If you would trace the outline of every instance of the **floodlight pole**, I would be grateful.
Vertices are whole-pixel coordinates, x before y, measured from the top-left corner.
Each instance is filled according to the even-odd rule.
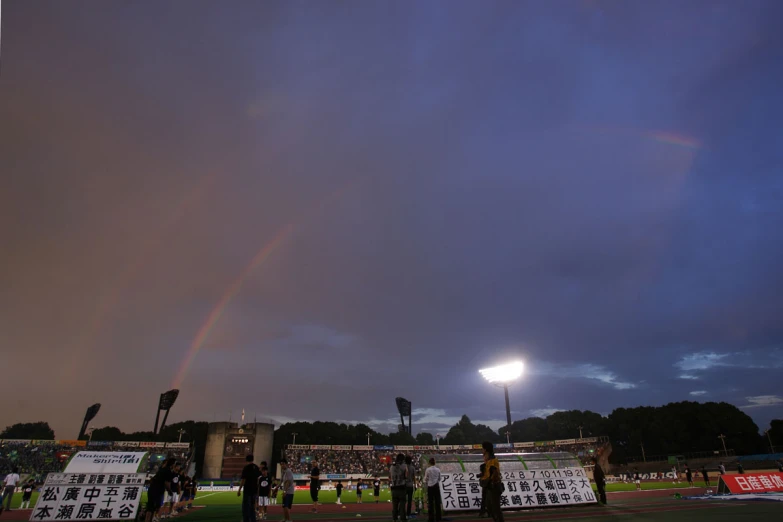
[[[503,383],[504,392],[505,396],[505,401],[507,421],[507,430],[511,431],[510,430],[511,426],[511,419],[510,408],[508,388],[508,383]]]
[[[774,453],[774,448],[772,444],[770,433],[770,429],[768,429],[763,433],[767,436],[770,448],[770,453]]]
[[[369,433],[367,433],[367,446],[370,446],[370,440],[371,434]]]
[[[293,441],[292,444],[295,445],[296,443],[296,436],[299,434],[295,432],[292,432]]]

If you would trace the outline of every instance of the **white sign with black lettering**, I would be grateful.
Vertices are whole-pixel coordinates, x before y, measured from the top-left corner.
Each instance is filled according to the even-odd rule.
[[[133,473],[137,472],[146,452],[111,452],[89,451],[80,451],[73,456],[69,462],[65,471],[68,473],[97,473],[101,472],[106,473],[110,471],[117,472]]]
[[[133,520],[136,516],[144,487],[145,475],[136,473],[123,474],[113,473],[109,474],[99,473],[92,474],[54,473],[48,475],[45,483],[40,492],[39,498],[34,507],[30,520],[35,521],[57,520],[62,521],[69,521],[93,519],[110,520]]]
[[[501,508],[506,509],[523,509],[596,503],[596,498],[589,480],[582,468],[562,468],[550,470],[534,470],[503,472],[502,476],[505,490],[501,497]],[[478,473],[443,473],[441,477],[440,488],[443,507],[445,511],[478,510],[481,506],[481,492]]]

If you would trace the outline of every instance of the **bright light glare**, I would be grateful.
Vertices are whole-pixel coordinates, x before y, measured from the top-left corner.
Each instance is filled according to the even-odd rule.
[[[524,368],[522,361],[517,361],[494,367],[479,370],[482,376],[490,383],[508,383],[517,379],[522,375]]]

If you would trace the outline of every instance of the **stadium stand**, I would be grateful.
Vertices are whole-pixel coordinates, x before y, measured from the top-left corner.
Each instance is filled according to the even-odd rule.
[[[98,441],[88,445],[85,441],[46,441],[24,440],[2,440],[0,444],[0,476],[7,474],[15,467],[19,469],[19,473],[40,480],[48,473],[55,472],[62,472],[71,456],[78,451],[126,451],[141,450],[150,452],[150,457],[148,463],[148,473],[154,472],[165,458],[170,455],[177,458],[186,465],[190,463],[193,453],[188,444],[157,443],[160,447],[140,447],[141,442],[120,442]]]
[[[378,446],[374,447],[360,446],[289,445],[285,451],[285,455],[294,473],[300,475],[308,475],[313,461],[318,463],[322,474],[344,474],[351,475],[382,476],[388,473],[388,467],[394,455],[401,452],[412,457],[417,465],[422,454],[450,454],[481,453],[480,444],[455,446]],[[572,453],[586,463],[602,448],[609,443],[606,437],[585,439],[573,439],[566,441],[550,441],[509,445],[499,444],[497,451],[546,452],[555,452],[562,451]]]

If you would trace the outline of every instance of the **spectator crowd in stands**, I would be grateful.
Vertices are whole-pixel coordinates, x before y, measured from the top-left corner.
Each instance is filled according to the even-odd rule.
[[[111,451],[124,452],[138,450],[138,448],[115,448],[109,447],[89,448],[82,446],[67,445],[52,443],[35,444],[31,441],[5,441],[0,444],[0,476],[4,476],[16,467],[21,475],[30,475],[37,480],[42,480],[47,473],[63,471],[71,455],[76,452],[94,449],[96,451]],[[151,454],[148,462],[149,468],[148,472],[154,471],[163,457],[170,454],[183,462],[188,462],[192,454],[187,450],[175,451],[167,450],[165,455]]]
[[[285,449],[285,456],[294,474],[309,474],[312,462],[318,462],[322,474],[363,474],[373,476],[382,476],[388,474],[389,465],[399,450],[331,450]],[[507,451],[531,453],[552,452],[567,452],[576,456],[585,464],[589,462],[597,450],[605,442],[593,442],[589,443],[577,442],[572,444],[539,446],[519,449],[508,449]],[[405,451],[405,454],[411,456],[418,473],[419,462],[423,454],[454,454],[481,453],[481,449],[452,449],[448,450]]]

